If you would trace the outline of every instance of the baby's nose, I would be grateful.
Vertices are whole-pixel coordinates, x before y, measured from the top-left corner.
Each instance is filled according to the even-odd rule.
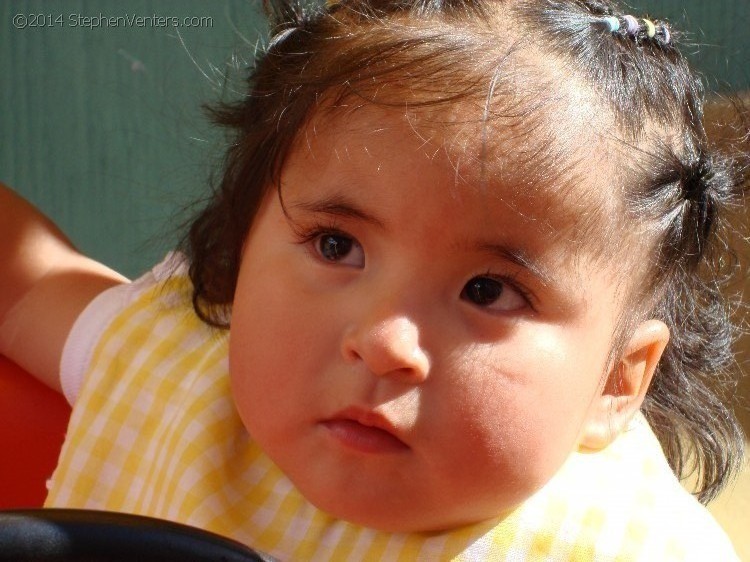
[[[430,369],[430,362],[427,354],[421,345],[419,328],[413,321],[404,316],[391,316],[371,322],[366,321],[352,327],[344,337],[342,344],[342,354],[347,361],[363,361],[371,373],[380,376],[392,376],[415,384],[425,381]]]

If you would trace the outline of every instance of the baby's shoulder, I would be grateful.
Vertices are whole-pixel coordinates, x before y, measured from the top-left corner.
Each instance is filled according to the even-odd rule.
[[[667,551],[675,554],[674,559],[695,561],[712,560],[732,561],[738,559],[728,536],[706,507],[702,504],[674,478],[670,483],[664,482],[660,488],[653,490],[650,496],[653,500],[653,506],[648,512],[648,516],[643,518],[643,524],[649,526],[649,534],[655,537],[659,536]]]
[[[715,560],[730,561],[738,559],[727,535],[705,506],[700,503],[681,483],[669,465],[659,442],[645,419],[640,415],[631,426],[628,435],[624,437],[621,450],[613,452],[611,478],[603,495],[609,495],[614,509],[620,506],[625,507],[621,522],[626,544],[638,555],[633,558],[639,560],[677,560],[692,561]]]
[[[558,474],[523,510],[531,516],[545,514],[544,528],[568,546],[566,552],[586,552],[589,560],[658,560],[662,561],[737,560],[731,542],[706,508],[682,486],[670,467],[656,438],[644,418],[640,415],[625,433],[606,449],[596,453],[574,453]],[[556,519],[549,514],[559,514]]]
[[[146,342],[167,339],[176,333],[172,330],[192,314],[191,287],[189,280],[185,258],[179,254],[169,254],[163,261],[134,281],[104,291],[89,304],[76,320],[63,349],[61,363],[61,381],[64,393],[71,404],[76,402],[84,382],[101,385],[106,381],[96,379],[90,371],[94,362],[99,365],[98,371],[102,371],[102,363],[126,355],[128,350],[145,349]]]

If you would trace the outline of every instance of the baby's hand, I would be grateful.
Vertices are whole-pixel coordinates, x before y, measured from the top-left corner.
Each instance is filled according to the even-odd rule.
[[[0,183],[0,353],[11,359],[53,388],[60,390],[59,362],[65,340],[77,316],[96,295],[111,286],[128,281],[124,277],[101,264],[80,254],[60,230],[35,208]]]

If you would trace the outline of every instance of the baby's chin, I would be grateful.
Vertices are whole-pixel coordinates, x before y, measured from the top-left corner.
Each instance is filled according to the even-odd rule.
[[[433,508],[425,511],[411,510],[407,513],[394,510],[372,509],[372,505],[355,507],[328,502],[319,503],[309,500],[320,510],[333,517],[353,524],[383,532],[401,534],[428,533],[438,533],[461,528],[467,526],[485,523],[492,527],[513,511],[513,507],[507,509],[498,514],[494,509],[491,513],[472,513],[461,510],[456,513],[439,508]]]
[[[289,479],[299,493],[310,503],[328,516],[360,526],[389,533],[436,533],[476,524],[495,525],[546,484],[551,474],[535,474],[529,469],[522,475],[508,475],[504,478],[488,477],[487,473],[472,472],[472,478],[454,480],[446,476],[435,477],[425,470],[409,470],[396,463],[387,474],[367,474],[367,465],[347,466],[337,462],[325,462],[318,451],[317,462],[299,462],[299,458],[314,459],[315,451],[306,451],[304,456],[286,456],[287,447],[265,449],[271,459]],[[388,465],[384,459],[378,466]]]
[[[474,502],[445,500],[441,502],[436,500],[426,503],[402,495],[384,494],[367,494],[367,497],[358,497],[349,490],[343,489],[326,489],[308,482],[297,482],[293,476],[289,477],[302,495],[317,508],[331,517],[364,527],[389,533],[433,533],[456,529],[470,525],[486,522],[494,525],[509,514],[532,493],[520,495],[516,490],[512,492],[514,498],[493,502]]]

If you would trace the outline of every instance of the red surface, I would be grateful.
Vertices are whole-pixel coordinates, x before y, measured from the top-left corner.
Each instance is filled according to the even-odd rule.
[[[41,506],[46,496],[46,482],[56,465],[70,414],[70,408],[62,395],[48,388],[5,357],[0,356],[0,509],[35,507]]]

